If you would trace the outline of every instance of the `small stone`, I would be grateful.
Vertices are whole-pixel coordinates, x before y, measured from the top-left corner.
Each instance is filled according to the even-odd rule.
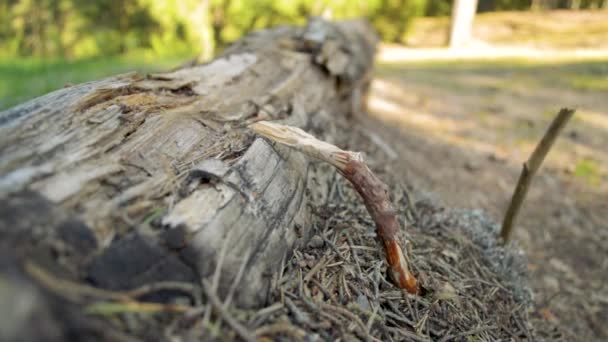
[[[319,334],[315,333],[307,335],[306,334],[305,341],[308,342],[316,342],[321,340],[321,338]]]
[[[476,161],[469,160],[465,162],[463,166],[467,171],[474,172],[478,170],[480,168]]]
[[[443,300],[452,300],[457,298],[458,297],[456,289],[448,282],[445,282],[441,287],[439,291],[436,294],[436,299]]]
[[[309,247],[312,248],[321,248],[324,246],[324,242],[322,238],[320,236],[316,235],[312,237],[308,244]]]
[[[357,298],[357,304],[363,309],[369,311],[371,311],[371,306],[367,297],[366,295],[360,294]]]

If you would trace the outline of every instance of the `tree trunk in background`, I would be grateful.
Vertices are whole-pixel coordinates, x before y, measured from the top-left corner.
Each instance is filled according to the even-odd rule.
[[[346,21],[335,24],[313,19],[306,28],[286,27],[260,31],[241,39],[211,63],[168,72],[143,76],[131,73],[65,88],[0,113],[0,252],[5,263],[0,263],[0,279],[12,286],[0,288],[0,298],[15,298],[23,287],[35,292],[33,285],[24,283],[26,278],[6,275],[21,261],[34,262],[57,276],[112,290],[125,290],[160,281],[178,281],[200,286],[200,279],[209,279],[222,259],[219,291],[223,299],[236,278],[241,274],[233,301],[240,306],[256,306],[265,302],[272,276],[295,249],[306,244],[313,231],[311,207],[326,200],[327,192],[328,165],[311,164],[301,153],[267,142],[243,127],[258,120],[275,120],[313,132],[318,138],[331,140],[334,116],[346,115],[359,107],[371,73],[376,37],[364,21]],[[5,322],[24,328],[32,322]],[[32,305],[55,305],[41,300]]]
[[[201,53],[198,59],[201,62],[205,62],[210,60],[213,58],[214,50],[214,43],[213,39],[214,35],[212,31],[213,29],[211,21],[210,9],[210,0],[201,0],[194,15],[201,17],[195,22],[199,22],[199,26],[201,45]]]
[[[569,4],[570,9],[575,10],[579,10],[581,7],[581,0],[570,0],[570,4]]]
[[[472,30],[474,18],[477,7],[477,0],[455,0],[453,5],[451,23],[449,45],[451,47],[461,47],[467,45],[472,40]]]
[[[547,10],[554,9],[558,7],[558,1],[556,0],[532,0],[531,7],[532,10]]]

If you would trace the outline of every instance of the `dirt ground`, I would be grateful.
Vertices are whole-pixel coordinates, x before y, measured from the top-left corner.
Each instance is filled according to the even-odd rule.
[[[582,86],[574,79],[593,78],[596,85],[608,79],[608,61],[568,62],[526,62],[510,60],[487,62],[483,61],[394,64],[385,64],[378,67],[369,102],[369,129],[394,150],[395,158],[393,162],[405,181],[432,192],[449,207],[482,208],[500,223],[520,172],[521,165],[527,158],[560,106],[575,107],[578,111],[552,150],[534,181],[519,217],[513,239],[526,252],[536,306],[532,314],[537,320],[557,324],[565,340],[590,341],[608,338],[608,241],[608,99],[606,89]]]
[[[521,46],[555,49],[591,49],[608,48],[608,11],[589,10],[585,11],[553,10],[555,11],[534,11],[496,12],[478,13],[475,18],[473,29],[473,35],[475,39],[495,46]],[[437,17],[433,18],[417,18],[406,40],[406,44],[411,47],[436,47],[443,46],[446,42],[450,21],[450,17]]]

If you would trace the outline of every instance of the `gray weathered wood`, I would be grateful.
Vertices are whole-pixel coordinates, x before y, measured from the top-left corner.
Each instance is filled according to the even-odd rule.
[[[146,76],[131,73],[65,88],[0,113],[0,197],[6,199],[23,195],[24,190],[34,191],[87,226],[99,244],[82,258],[90,261],[77,275],[105,288],[124,289],[157,280],[189,280],[192,276],[181,271],[187,268],[198,277],[212,277],[222,244],[229,243],[221,274],[219,291],[222,296],[234,281],[241,262],[246,258],[247,265],[234,299],[242,306],[258,305],[264,302],[271,275],[292,249],[305,243],[311,231],[309,203],[323,201],[327,189],[310,184],[311,180],[329,176],[298,153],[256,137],[243,127],[257,120],[274,120],[306,129],[331,142],[331,115],[346,115],[359,106],[372,64],[375,38],[368,26],[359,20],[333,24],[313,19],[305,28],[283,27],[254,33],[239,41],[210,63]],[[156,257],[137,256],[144,251]],[[0,224],[6,224],[8,218],[2,217]]]

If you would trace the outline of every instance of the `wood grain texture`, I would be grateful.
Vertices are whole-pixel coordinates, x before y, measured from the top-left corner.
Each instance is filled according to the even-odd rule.
[[[243,127],[258,120],[273,120],[312,131],[321,139],[332,141],[332,115],[347,115],[360,107],[372,65],[376,39],[368,25],[360,21],[348,21],[335,24],[313,20],[304,28],[282,27],[253,33],[239,41],[210,63],[152,75],[125,74],[62,89],[0,113],[0,198],[9,199],[26,191],[34,191],[89,229],[97,243],[86,266],[75,274],[105,287],[125,289],[155,280],[161,275],[164,280],[194,281],[208,277],[214,272],[219,251],[224,243],[229,243],[227,255],[222,265],[219,294],[223,299],[245,256],[247,265],[234,299],[239,305],[254,306],[264,302],[270,278],[290,251],[306,242],[311,230],[309,203],[323,200],[327,191],[323,187],[309,186],[312,178],[330,177],[298,153],[255,137]],[[145,252],[155,257],[139,255]]]

